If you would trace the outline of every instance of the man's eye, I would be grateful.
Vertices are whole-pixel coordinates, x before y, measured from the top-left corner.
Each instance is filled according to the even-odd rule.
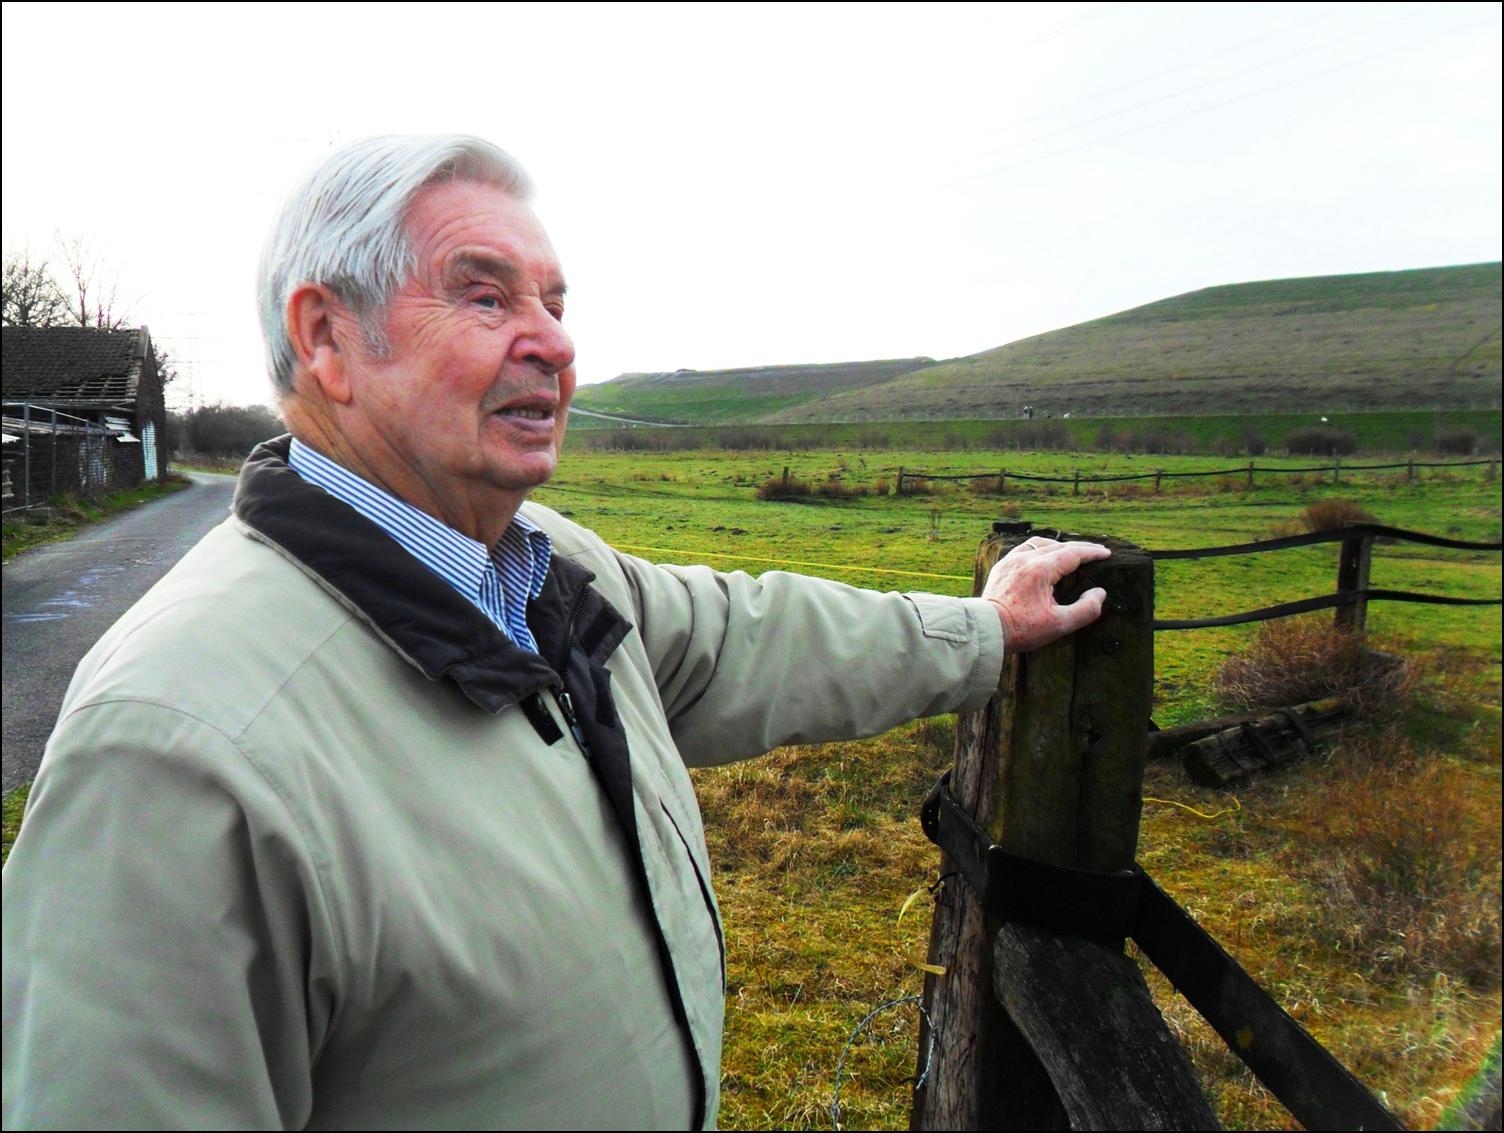
[[[472,300],[475,304],[483,306],[489,309],[500,309],[502,302],[499,296],[492,294],[481,294],[474,297]]]

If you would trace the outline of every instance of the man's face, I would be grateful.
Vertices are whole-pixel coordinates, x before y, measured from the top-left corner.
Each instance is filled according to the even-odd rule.
[[[555,468],[575,384],[573,343],[562,327],[564,280],[551,244],[531,208],[490,185],[452,181],[428,187],[416,196],[406,224],[415,252],[416,271],[389,303],[384,320],[389,351],[379,356],[357,341],[348,348],[353,410],[370,445],[362,458],[389,490],[465,532],[473,530],[474,518],[519,505],[530,489],[547,481]]]

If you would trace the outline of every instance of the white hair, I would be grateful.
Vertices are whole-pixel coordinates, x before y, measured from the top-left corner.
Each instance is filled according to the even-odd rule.
[[[533,193],[531,179],[517,160],[488,141],[469,135],[389,136],[367,138],[339,149],[312,169],[284,203],[261,256],[258,279],[258,296],[270,378],[279,396],[292,392],[295,358],[286,322],[286,305],[296,285],[309,282],[328,286],[360,319],[369,345],[379,351],[386,348],[380,318],[391,298],[417,268],[405,221],[415,196],[425,186],[442,181],[470,181],[494,185],[516,200],[527,201]]]

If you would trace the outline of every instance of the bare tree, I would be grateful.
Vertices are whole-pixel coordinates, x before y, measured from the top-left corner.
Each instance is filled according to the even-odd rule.
[[[3,302],[0,320],[7,326],[43,328],[67,324],[70,320],[70,304],[44,261],[33,265],[27,252],[7,254],[4,261],[0,298]]]
[[[72,288],[72,295],[69,301],[69,321],[79,326],[116,331],[131,324],[130,315],[119,310],[118,279],[104,265],[99,255],[83,240],[78,238],[66,239],[59,234],[56,239],[62,250]]]
[[[174,381],[178,375],[176,360],[162,344],[153,342],[153,348],[156,360],[163,390]]]

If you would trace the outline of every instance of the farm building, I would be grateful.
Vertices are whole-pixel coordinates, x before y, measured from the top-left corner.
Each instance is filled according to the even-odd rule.
[[[166,417],[162,378],[147,327],[115,331],[73,327],[6,327],[0,330],[0,394],[3,398],[4,509],[39,505],[62,491],[89,494],[132,487],[165,474],[169,454],[165,449]]]

